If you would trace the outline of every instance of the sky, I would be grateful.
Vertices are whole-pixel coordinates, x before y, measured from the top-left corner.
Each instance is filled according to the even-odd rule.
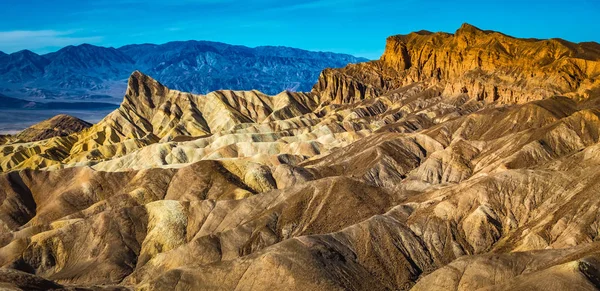
[[[589,41],[600,42],[600,0],[574,0],[570,1],[542,0],[460,0],[456,1],[442,0],[419,1],[415,0],[231,0],[51,0],[0,0],[0,51],[10,53],[27,48],[37,53],[48,53],[69,45],[88,43],[96,45],[117,47],[135,43],[162,43],[178,40],[208,40],[248,46],[273,45],[289,46],[310,50],[340,52],[373,59],[379,58],[384,49],[386,37],[421,30],[453,32],[466,22],[486,30],[494,30],[518,37],[552,38],[557,37],[576,42]]]

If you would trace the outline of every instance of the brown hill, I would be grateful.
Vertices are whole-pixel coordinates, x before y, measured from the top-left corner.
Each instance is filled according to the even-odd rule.
[[[75,117],[63,114],[61,114],[31,126],[18,134],[16,136],[20,141],[29,142],[47,139],[58,136],[66,136],[83,130],[92,126],[93,125]]]
[[[596,44],[573,44],[562,41],[517,39],[465,25],[455,35],[423,32],[390,38],[382,60],[325,71],[312,93],[282,93],[272,97],[259,92],[219,91],[200,96],[169,89],[139,71],[132,74],[122,106],[100,122],[79,133],[28,143],[9,143],[0,147],[0,199],[0,282],[9,287],[170,290],[594,290],[600,288],[599,214],[600,204],[600,98],[596,67],[598,51]]]

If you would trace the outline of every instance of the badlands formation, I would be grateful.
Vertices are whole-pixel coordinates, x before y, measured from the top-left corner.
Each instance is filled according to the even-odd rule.
[[[47,139],[58,136],[67,136],[92,126],[93,125],[78,118],[63,114],[60,114],[56,116],[27,128],[16,135],[16,138],[23,142],[29,142]]]
[[[122,105],[100,122],[69,135],[27,140],[6,138],[0,149],[0,286],[8,289],[133,290],[594,290],[600,288],[600,47],[598,43],[572,43],[562,40],[519,39],[464,24],[455,34],[422,32],[390,37],[381,60],[324,70],[311,93],[283,92],[272,97],[257,91],[217,91],[202,96],[171,90],[138,71],[131,75]]]

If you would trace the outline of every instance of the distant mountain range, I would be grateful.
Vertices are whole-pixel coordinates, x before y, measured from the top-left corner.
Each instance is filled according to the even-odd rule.
[[[4,109],[8,109],[12,110],[16,109],[31,110],[94,110],[113,109],[119,106],[111,103],[101,102],[39,102],[31,101],[9,97],[4,95],[0,94],[0,110]]]
[[[309,91],[323,69],[343,67],[350,63],[364,62],[368,60],[349,55],[323,52],[313,52],[294,48],[265,46],[253,48],[206,41],[178,41],[160,45],[150,44],[129,45],[118,48],[109,48],[84,44],[77,46],[67,46],[55,52],[42,55],[26,50],[8,54],[0,52],[0,92],[13,97],[76,100],[96,100],[115,101],[120,100],[127,86],[126,79],[136,69],[154,77],[162,83],[174,89],[201,94],[220,89],[248,90],[256,89],[272,95],[284,90],[297,91]]]

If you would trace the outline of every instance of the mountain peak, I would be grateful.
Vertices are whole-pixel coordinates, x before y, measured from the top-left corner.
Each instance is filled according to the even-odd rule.
[[[154,109],[162,103],[162,99],[168,91],[169,89],[153,78],[137,70],[129,76],[127,90],[125,96],[126,101],[128,101],[135,107],[142,109],[147,108]]]
[[[35,56],[39,55],[35,53],[30,50],[26,49],[25,49],[18,51],[11,54],[12,55],[37,55]]]
[[[11,80],[11,82],[19,82],[40,76],[44,73],[44,67],[49,63],[48,59],[29,50],[20,50],[22,51],[15,52],[3,57],[3,60],[0,64],[0,72],[4,73],[0,79],[1,80]]]
[[[57,51],[53,53],[48,54],[51,55],[59,55],[60,53],[69,52],[77,53],[86,52],[94,53],[99,54],[97,53],[113,52],[113,53],[117,51],[117,50],[111,47],[107,47],[97,46],[89,44],[83,43],[85,44],[75,45],[71,45],[64,47]]]
[[[473,25],[467,23],[463,23],[460,27],[456,32],[455,34],[457,35],[464,34],[474,34],[484,32],[483,30]]]
[[[135,93],[135,95],[139,94],[139,85],[141,84],[145,85],[150,84],[154,87],[155,86],[164,86],[151,77],[138,70],[134,70],[136,71],[132,72],[128,80],[128,87],[133,90],[135,90],[131,92]]]
[[[9,55],[11,57],[14,59],[23,59],[35,61],[44,61],[45,59],[44,57],[37,54],[36,53],[26,49],[25,50],[21,50],[17,52],[15,52]]]
[[[100,46],[96,46],[88,43],[83,43],[76,46],[79,47],[86,47],[91,48],[89,47],[93,47],[95,48]]]
[[[102,50],[107,49],[105,50],[115,49],[111,47],[103,47],[85,43],[82,44],[76,45],[70,45],[63,48],[60,50]]]

